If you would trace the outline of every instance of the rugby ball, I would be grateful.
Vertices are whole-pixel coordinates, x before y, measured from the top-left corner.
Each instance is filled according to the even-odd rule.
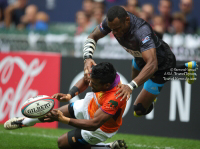
[[[27,117],[32,118],[39,118],[44,116],[50,112],[53,108],[55,103],[54,100],[55,99],[45,95],[39,95],[41,96],[36,96],[28,99],[23,105],[21,109],[22,114]]]

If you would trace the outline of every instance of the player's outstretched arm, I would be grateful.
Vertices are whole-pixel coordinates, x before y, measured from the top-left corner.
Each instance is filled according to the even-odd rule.
[[[96,48],[96,44],[99,39],[104,37],[106,35],[104,34],[100,31],[98,25],[88,37],[86,41],[85,42],[83,50],[84,67],[84,73],[86,81],[89,77],[88,75],[91,71],[92,66],[96,64],[92,58],[93,56],[93,54]]]
[[[56,98],[58,101],[62,102],[66,102],[68,101],[75,96],[81,93],[87,89],[89,85],[89,82],[88,81],[84,79],[84,77],[80,79],[70,90],[67,94],[59,93],[54,94],[52,97],[52,98]]]
[[[98,26],[97,26],[88,37],[89,38],[93,39],[96,43],[97,43],[97,42],[99,39],[105,37],[103,36],[107,36],[101,32]]]
[[[118,96],[116,98],[122,97],[121,100],[127,99],[127,100],[129,99],[131,94],[134,89],[141,85],[145,82],[157,71],[158,67],[157,59],[156,54],[156,49],[154,48],[150,48],[152,49],[147,50],[143,52],[142,51],[142,56],[146,64],[143,68],[141,72],[139,73],[137,77],[128,84],[127,85],[123,84],[117,86],[120,88],[120,89],[114,94]]]
[[[90,131],[94,131],[104,124],[104,123],[112,117],[112,115],[110,115],[104,112],[100,109],[98,109],[95,114],[93,119],[88,120],[86,119],[76,119],[70,118],[63,116],[62,112],[58,110],[54,110],[50,113],[53,115],[51,115],[55,120],[56,116],[58,120],[59,121],[63,123],[68,124],[77,128],[78,128]]]

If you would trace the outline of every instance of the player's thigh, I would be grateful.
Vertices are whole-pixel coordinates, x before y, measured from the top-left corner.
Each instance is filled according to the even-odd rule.
[[[62,148],[69,148],[70,149],[71,147],[68,142],[68,132],[64,134],[59,137],[57,143],[58,143],[58,147],[61,149]]]
[[[58,110],[60,110],[63,114],[65,116],[71,118],[76,118],[74,117],[74,113],[73,104],[75,103],[71,103],[69,104],[68,104],[58,108]]]
[[[58,138],[58,147],[61,149],[73,149],[77,148],[78,149],[78,148],[85,149],[89,149],[91,148],[89,143],[88,143],[85,141],[84,140],[81,135],[81,129],[74,129],[76,130],[72,130],[64,134]]]
[[[135,101],[134,105],[138,105],[136,104],[141,103],[142,105],[145,109],[148,108],[155,99],[160,93],[160,92],[164,85],[164,83],[159,83],[161,84],[153,82],[150,78],[149,80],[148,80],[144,83],[144,87],[140,93]]]

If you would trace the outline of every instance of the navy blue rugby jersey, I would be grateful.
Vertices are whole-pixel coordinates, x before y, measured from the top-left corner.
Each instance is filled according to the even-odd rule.
[[[154,32],[149,24],[142,19],[137,17],[131,13],[127,12],[130,17],[130,28],[128,32],[123,35],[125,36],[118,38],[120,37],[115,37],[118,41],[121,46],[129,53],[134,56],[136,62],[139,68],[142,69],[146,63],[145,62],[142,57],[141,53],[152,48],[156,48],[156,52],[158,61],[158,70],[163,70],[169,68],[171,68],[171,64],[172,59],[174,59],[173,53],[172,53],[170,48],[163,40],[158,38]],[[99,26],[99,28],[102,33],[106,35],[111,32],[111,29],[108,27],[106,17]],[[168,64],[168,66],[165,65]]]

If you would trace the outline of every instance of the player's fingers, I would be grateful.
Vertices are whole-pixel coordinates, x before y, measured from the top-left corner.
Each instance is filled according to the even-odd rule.
[[[92,60],[92,65],[96,66],[97,64],[93,61]]]
[[[122,88],[122,84],[121,84],[116,87],[118,88]]]
[[[126,101],[128,101],[130,97],[130,93],[129,95],[128,93]]]
[[[114,94],[115,96],[123,91],[122,90],[121,88],[120,90],[119,90]]]
[[[51,118],[45,118],[44,121],[45,122],[51,121]]]
[[[59,98],[61,99],[65,99],[69,97],[66,95],[64,95]]]
[[[88,67],[84,70],[84,74],[88,74],[89,70],[88,72]]]
[[[44,118],[51,117],[52,116],[51,112],[49,113],[48,114],[44,116]]]
[[[50,112],[51,116],[55,116],[57,113],[55,110],[57,109],[54,109]]]
[[[122,92],[115,98],[117,99],[125,94]]]
[[[52,98],[56,98],[56,95],[58,94],[54,94],[53,96],[52,94]]]
[[[62,115],[63,114],[59,109],[57,112],[58,115]]]
[[[60,94],[59,96],[59,94],[55,94],[55,97],[58,101],[59,99]]]
[[[53,109],[52,112],[57,113],[58,111],[58,109]]]
[[[127,94],[125,94],[127,93],[123,94],[123,96],[121,100],[119,101],[121,101],[127,98]]]

